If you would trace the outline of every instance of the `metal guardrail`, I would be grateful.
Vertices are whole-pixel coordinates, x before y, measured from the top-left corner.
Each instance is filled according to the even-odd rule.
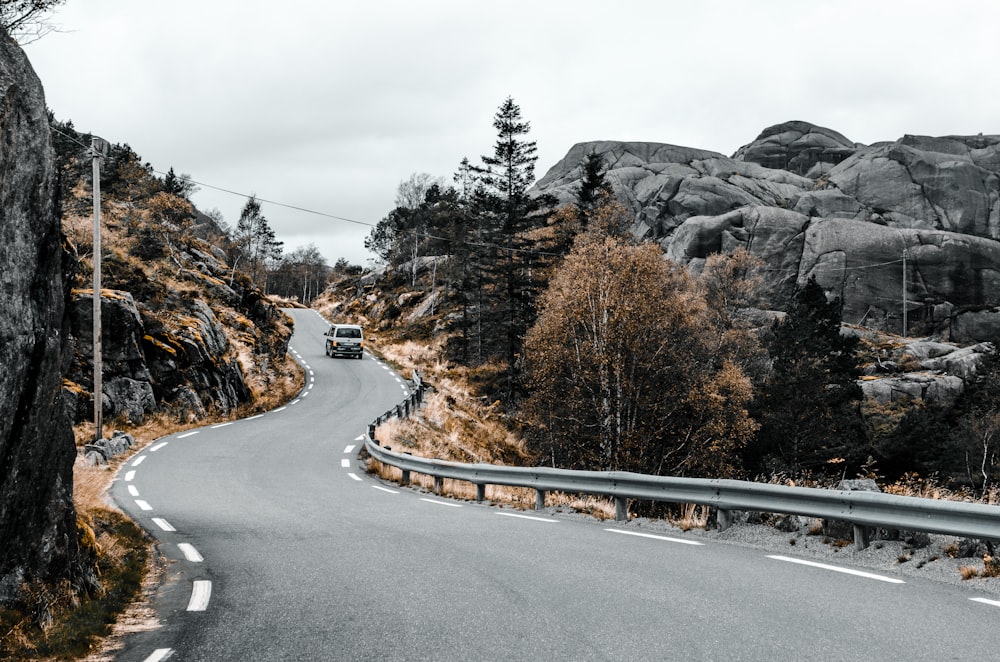
[[[378,461],[402,469],[402,484],[408,484],[411,472],[434,476],[436,492],[441,492],[443,478],[462,480],[476,485],[477,502],[485,499],[485,485],[504,485],[536,489],[536,509],[543,509],[546,491],[559,491],[609,496],[615,499],[617,521],[627,520],[627,499],[699,504],[717,508],[720,530],[732,524],[732,511],[771,512],[846,521],[853,525],[855,546],[861,550],[869,545],[871,527],[879,527],[950,535],[1000,542],[1000,506],[894,495],[881,493],[784,486],[732,480],[653,476],[628,472],[595,472],[536,467],[519,467],[460,463],[418,457],[382,448],[375,439],[375,425],[385,419],[381,417],[370,425],[365,444],[368,453]]]

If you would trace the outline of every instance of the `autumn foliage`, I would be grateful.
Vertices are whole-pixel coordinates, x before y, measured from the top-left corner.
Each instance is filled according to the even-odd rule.
[[[525,339],[529,396],[524,409],[530,424],[529,436],[536,451],[554,465],[571,468],[623,470],[664,475],[733,476],[739,471],[740,451],[754,433],[755,425],[745,409],[753,393],[750,381],[729,354],[698,283],[686,270],[664,259],[658,245],[633,246],[601,233],[581,234],[541,300],[538,320]]]

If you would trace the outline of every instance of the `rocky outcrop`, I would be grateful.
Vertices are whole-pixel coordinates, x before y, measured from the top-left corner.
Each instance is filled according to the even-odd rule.
[[[72,467],[76,451],[70,425],[59,402],[68,335],[66,311],[65,270],[59,223],[55,213],[55,176],[45,101],[40,83],[20,48],[0,29],[0,259],[0,448],[0,606],[12,601],[24,583],[34,580],[78,580],[85,571],[80,566],[72,492]]]
[[[102,410],[106,418],[131,423],[141,422],[145,416],[158,411],[175,410],[182,419],[200,418],[210,410],[227,415],[240,405],[251,402],[252,396],[224,325],[206,299],[173,297],[166,302],[166,310],[153,311],[138,305],[129,291],[104,290],[102,294],[103,368]],[[78,421],[91,420],[93,404],[90,394],[93,388],[92,289],[74,292],[71,311],[72,327],[76,356],[70,376],[71,383],[81,388],[66,388],[68,407]],[[268,346],[261,332],[247,317],[241,329],[266,356],[282,356],[287,348],[287,336],[277,335],[273,347]],[[261,301],[249,306],[259,315],[273,315],[274,307]],[[220,283],[234,298],[239,299],[231,289]]]
[[[757,163],[767,168],[785,170],[812,178],[816,178],[854,154],[860,147],[838,132],[802,121],[791,121],[767,128],[751,143],[740,148],[733,157],[737,160]]]
[[[867,146],[855,144],[837,132],[803,122],[790,122],[770,127],[731,158],[712,152],[655,143],[595,142],[578,144],[536,184],[535,190],[571,203],[582,174],[582,165],[589,152],[604,156],[606,176],[617,198],[635,215],[630,230],[635,239],[659,241],[668,256],[698,271],[708,254],[744,248],[766,261],[770,306],[782,309],[796,288],[814,276],[830,295],[842,298],[844,322],[902,332],[904,299],[909,335],[934,334],[945,340],[967,343],[994,339],[1000,331],[1000,136],[904,137],[896,141]]]

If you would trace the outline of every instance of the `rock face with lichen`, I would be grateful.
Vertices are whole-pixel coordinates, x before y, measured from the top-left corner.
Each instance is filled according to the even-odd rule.
[[[42,87],[21,49],[0,29],[0,259],[0,606],[10,602],[25,583],[35,580],[78,579],[84,571],[80,567],[72,493],[72,469],[76,450],[70,425],[59,404],[63,372],[67,357],[66,279],[59,221],[55,211],[55,176],[46,107]]]
[[[867,146],[854,143],[835,131],[803,122],[788,122],[770,127],[730,158],[718,153],[654,143],[596,141],[578,144],[536,184],[535,190],[572,201],[587,153],[603,155],[607,179],[619,200],[635,215],[630,231],[638,239],[659,241],[667,255],[697,272],[710,254],[744,248],[766,261],[771,306],[781,309],[798,286],[814,276],[830,295],[842,298],[844,321],[883,330],[902,331],[904,298],[909,335],[934,335],[943,340],[964,343],[991,340],[1000,334],[1000,136],[907,137]]]

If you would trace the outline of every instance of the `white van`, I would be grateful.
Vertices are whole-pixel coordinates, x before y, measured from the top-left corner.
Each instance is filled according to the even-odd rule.
[[[364,337],[362,327],[358,325],[340,324],[333,324],[325,336],[325,349],[327,356],[334,357],[339,355],[355,357],[359,359],[363,358]]]

